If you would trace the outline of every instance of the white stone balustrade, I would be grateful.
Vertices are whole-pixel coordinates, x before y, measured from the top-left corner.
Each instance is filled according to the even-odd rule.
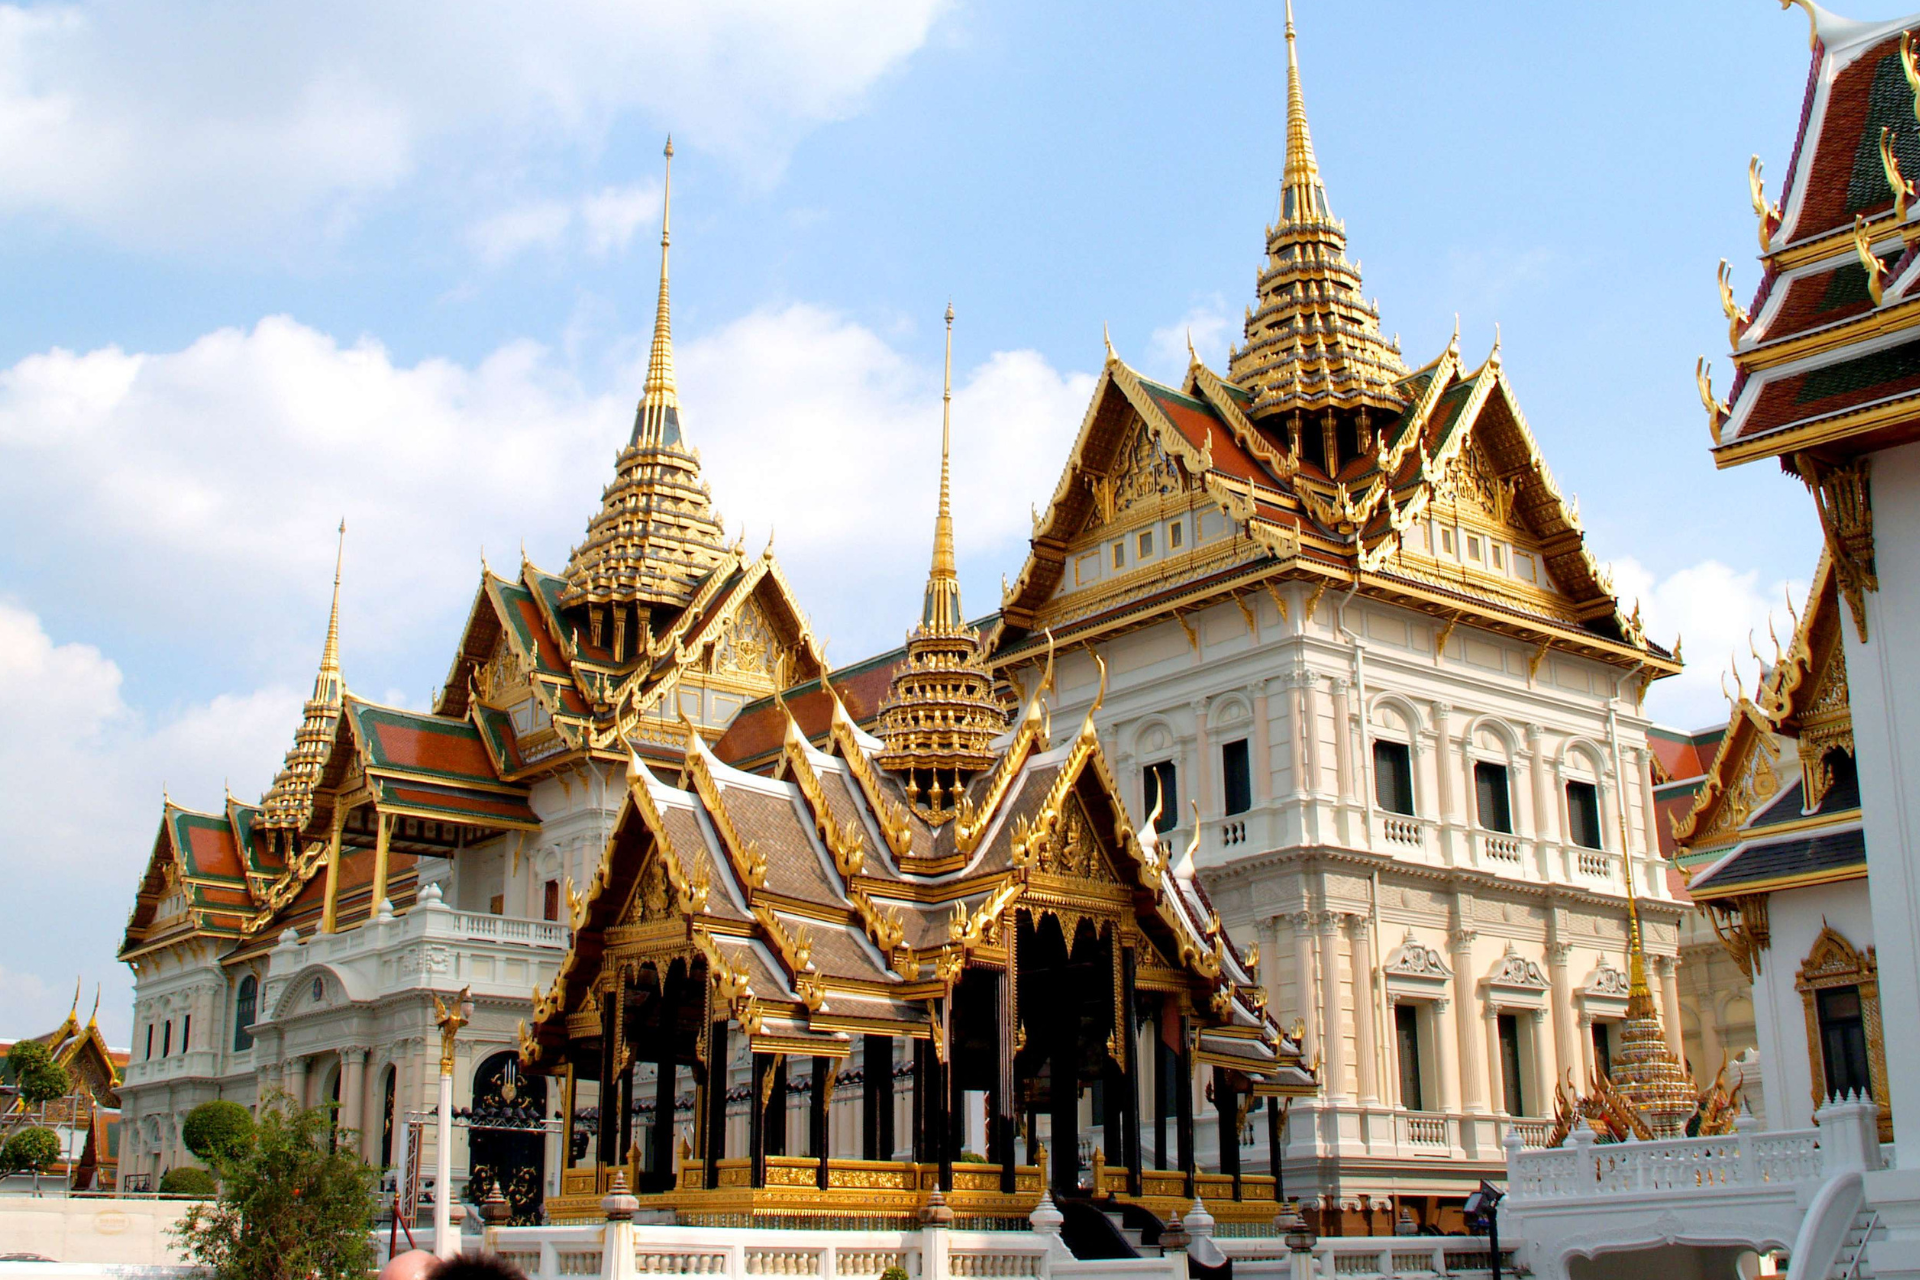
[[[1832,1100],[1818,1112],[1814,1129],[1762,1132],[1752,1117],[1743,1117],[1733,1135],[1600,1144],[1583,1120],[1556,1149],[1525,1150],[1517,1133],[1507,1137],[1508,1195],[1501,1208],[1501,1234],[1525,1241],[1524,1256],[1542,1280],[1564,1278],[1571,1258],[1601,1253],[1661,1247],[1788,1249],[1819,1189],[1837,1177],[1856,1177],[1880,1166],[1876,1110],[1870,1100]]]

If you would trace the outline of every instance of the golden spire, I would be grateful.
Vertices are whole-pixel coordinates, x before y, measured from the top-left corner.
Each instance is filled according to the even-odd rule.
[[[559,600],[562,607],[590,606],[583,632],[603,647],[610,646],[615,663],[636,659],[653,627],[648,612],[653,606],[682,607],[691,601],[701,581],[728,557],[723,528],[700,474],[698,456],[684,442],[672,355],[669,278],[671,137],[665,145],[660,281],[650,358],[631,438],[617,459],[615,481],[604,490],[601,510],[590,520],[586,538],[570,555]]]
[[[878,735],[884,744],[878,760],[882,768],[905,775],[909,800],[930,821],[944,821],[955,816],[966,778],[991,766],[995,758],[990,743],[1005,729],[1006,713],[993,695],[992,681],[985,668],[978,634],[963,623],[954,549],[950,497],[951,373],[953,308],[948,304],[940,483],[932,560],[920,624],[909,634],[906,658],[896,672],[879,715]]]
[[[1267,231],[1267,260],[1257,280],[1257,304],[1247,312],[1243,344],[1229,355],[1229,378],[1251,396],[1254,416],[1341,410],[1399,412],[1406,402],[1394,383],[1407,373],[1396,346],[1381,335],[1377,309],[1363,297],[1359,269],[1347,260],[1344,225],[1330,212],[1307,121],[1291,2],[1286,5],[1287,78],[1286,142],[1278,217]]]
[[[1297,56],[1296,39],[1291,0],[1286,0],[1285,35],[1288,59],[1286,148],[1280,216],[1282,222],[1325,219],[1328,215],[1324,188],[1318,170],[1306,117]]]
[[[961,612],[950,502],[951,356],[954,312],[950,301],[945,314],[946,326],[941,464],[931,568],[925,595],[922,626],[949,632],[961,624]]]
[[[1609,1072],[1609,1086],[1637,1111],[1654,1138],[1680,1136],[1697,1108],[1697,1090],[1682,1061],[1672,1048],[1651,994],[1636,898],[1630,889],[1628,899],[1629,998],[1625,1017],[1619,1027],[1619,1045]]]
[[[311,793],[331,745],[343,702],[344,686],[339,654],[339,612],[343,562],[345,521],[342,517],[338,530],[335,571],[327,633],[312,695],[304,707],[302,722],[282,768],[261,801],[263,827],[299,830],[311,812]]]
[[[344,548],[345,517],[339,523],[336,556],[336,567],[334,576],[328,628],[313,695],[314,701],[328,701],[337,706],[340,697],[341,669],[339,658],[339,607]]]
[[[673,363],[670,320],[669,267],[672,140],[669,134],[664,150],[665,159],[660,274],[655,322],[648,367],[631,443],[637,445],[677,445],[680,441],[678,416],[679,408]]]

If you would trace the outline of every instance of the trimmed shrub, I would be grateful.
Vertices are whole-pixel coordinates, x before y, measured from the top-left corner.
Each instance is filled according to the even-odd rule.
[[[47,1047],[39,1041],[28,1039],[14,1044],[8,1052],[7,1066],[22,1100],[30,1105],[36,1105],[62,1097],[70,1091],[71,1083],[67,1070],[53,1060]]]
[[[240,1155],[251,1141],[254,1133],[254,1121],[248,1108],[226,1099],[201,1103],[190,1111],[182,1127],[182,1139],[188,1150],[200,1159],[211,1164]]]
[[[0,1163],[10,1172],[26,1172],[37,1173],[45,1169],[58,1159],[61,1151],[59,1138],[51,1129],[35,1126],[17,1130],[6,1141],[4,1147],[0,1147]]]
[[[215,1180],[207,1170],[191,1166],[185,1166],[169,1170],[163,1175],[159,1187],[160,1193],[167,1194],[211,1198],[217,1191]]]

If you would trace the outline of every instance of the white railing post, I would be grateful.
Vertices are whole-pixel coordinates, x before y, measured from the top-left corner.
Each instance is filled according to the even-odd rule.
[[[1857,1093],[1831,1097],[1815,1112],[1825,1172],[1829,1177],[1842,1172],[1865,1171],[1878,1168],[1877,1133],[1868,1130],[1864,1122],[1874,1109],[1873,1103],[1862,1101],[1861,1095]]]
[[[632,1218],[638,1207],[638,1200],[628,1192],[624,1170],[618,1170],[608,1194],[601,1202],[606,1218],[602,1238],[601,1280],[635,1280],[638,1274]]]

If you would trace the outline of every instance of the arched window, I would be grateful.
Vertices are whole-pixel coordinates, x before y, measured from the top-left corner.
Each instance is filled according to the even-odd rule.
[[[241,980],[237,988],[233,1044],[234,1052],[249,1050],[254,1040],[251,1030],[256,1018],[258,987],[256,976],[247,973]]]
[[[395,1117],[397,1069],[390,1065],[384,1072],[383,1104],[380,1155],[380,1168],[385,1169],[393,1166],[393,1144]]]

